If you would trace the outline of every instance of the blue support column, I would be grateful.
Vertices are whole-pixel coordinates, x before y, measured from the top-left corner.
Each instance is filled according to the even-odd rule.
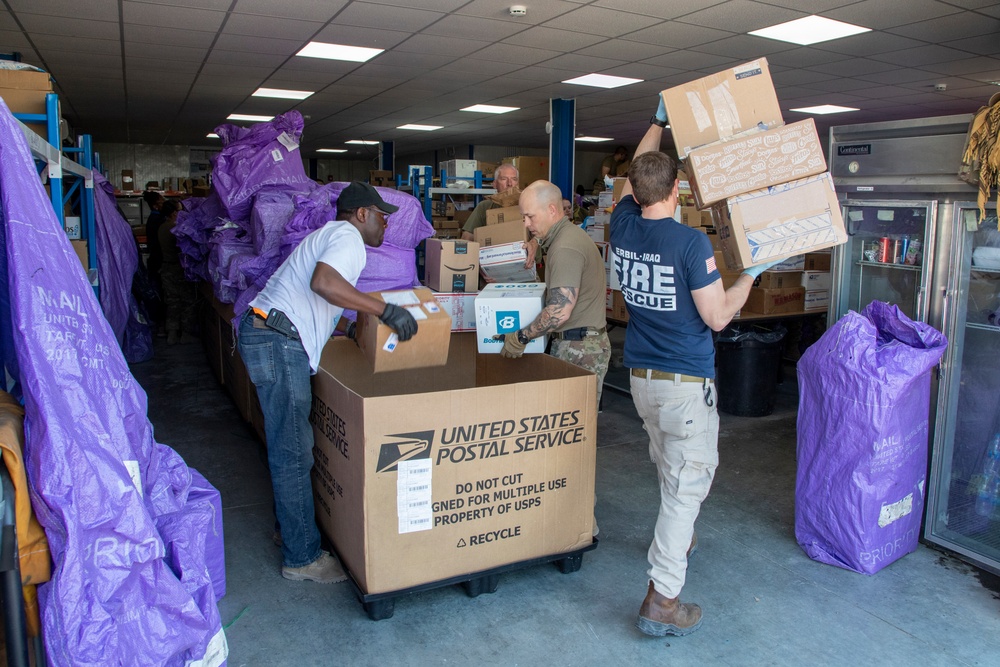
[[[550,134],[550,180],[561,189],[563,197],[573,200],[574,189],[573,184],[574,178],[575,142],[575,99],[550,99],[550,108],[551,125]]]
[[[88,239],[88,250],[90,266],[97,266],[96,243],[94,184],[93,175],[92,140],[90,135],[82,135],[80,145],[82,152],[80,164],[92,172],[84,180],[84,187],[81,197],[81,237]]]
[[[394,172],[394,142],[388,141],[384,141],[380,142],[379,157],[380,170]]]

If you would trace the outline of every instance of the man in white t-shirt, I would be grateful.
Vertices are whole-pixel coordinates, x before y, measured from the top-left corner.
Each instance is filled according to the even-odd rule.
[[[312,398],[310,377],[317,372],[321,352],[345,309],[378,315],[381,321],[395,330],[402,342],[416,334],[418,324],[405,309],[361,293],[354,287],[366,262],[365,246],[379,247],[382,243],[388,216],[399,208],[386,203],[371,185],[354,181],[343,190],[337,202],[337,219],[308,235],[274,273],[240,320],[238,341],[240,353],[258,393],[265,422],[269,468],[271,472],[275,511],[280,531],[283,560],[282,575],[287,579],[333,583],[347,579],[335,557],[320,549],[320,534],[315,520],[311,474],[313,463],[313,430],[309,420]]]

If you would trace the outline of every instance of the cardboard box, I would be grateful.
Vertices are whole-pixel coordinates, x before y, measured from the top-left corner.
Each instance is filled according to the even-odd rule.
[[[477,350],[482,354],[499,354],[504,346],[502,341],[493,339],[493,335],[513,333],[529,325],[541,312],[544,306],[545,283],[495,283],[486,286],[476,297]],[[545,352],[547,336],[542,336],[531,340],[525,348],[524,352],[541,354]]]
[[[452,318],[452,332],[476,332],[475,298],[478,294],[477,290],[463,293],[443,293],[435,292],[434,297],[443,310]]]
[[[778,264],[768,269],[771,273],[792,272],[799,273],[804,270],[804,255],[796,255],[798,256],[789,257]]]
[[[460,239],[462,235],[462,230],[459,228],[435,228],[435,232],[432,238],[445,239]]]
[[[49,73],[23,70],[0,70],[0,95],[12,113],[33,114],[46,114],[46,94],[53,92]],[[42,123],[26,123],[27,127],[47,140],[47,126]]]
[[[418,332],[406,342],[399,342],[396,333],[374,315],[359,313],[357,323],[357,344],[368,360],[370,367],[376,373],[390,371],[439,366],[447,362],[451,325],[451,317],[440,308],[430,290],[425,288],[416,288],[409,290],[374,292],[369,294],[381,301],[395,304],[406,308],[417,320]]]
[[[804,310],[809,311],[819,310],[824,311],[829,308],[829,290],[806,290],[804,297]]]
[[[514,242],[525,242],[529,240],[528,232],[520,218],[518,220],[490,225],[485,225],[474,230],[474,239],[482,247],[506,244]]]
[[[493,208],[486,211],[486,225],[493,225],[505,223],[516,222],[523,225],[523,217],[519,207],[515,205],[513,206],[498,208]]]
[[[498,165],[494,163],[482,161],[478,161],[478,169],[481,173],[484,179],[490,179],[494,178],[495,172]]]
[[[78,216],[66,216],[65,218],[64,227],[68,238],[72,240],[77,240],[81,239],[82,228],[81,227],[81,218]]]
[[[684,170],[677,170],[678,190],[678,205],[695,207],[695,200],[691,187],[690,180],[687,174]]]
[[[612,305],[609,311],[607,317],[618,322],[627,322],[629,318],[628,313],[622,292],[619,290],[611,290]]]
[[[457,229],[461,227],[460,223],[456,220],[441,216],[432,216],[431,224],[436,229]]]
[[[367,594],[392,592],[531,559],[574,551],[592,543],[596,430],[595,375],[545,354],[512,361],[496,355],[476,355],[474,334],[456,334],[447,366],[434,373],[412,371],[373,376],[359,351],[349,340],[328,343],[313,381],[313,414],[316,461],[313,478],[318,523],[360,589]]]
[[[513,164],[518,170],[519,176],[519,186],[522,190],[531,183],[537,180],[548,180],[549,176],[549,170],[548,157],[536,156],[516,156],[503,159],[503,163]]]
[[[826,252],[806,253],[804,259],[804,270],[813,271],[831,271],[831,253],[827,250]]]
[[[621,177],[614,178],[614,182],[612,190],[612,195],[613,203],[617,203],[621,198],[624,187],[627,181],[627,178]]]
[[[386,170],[369,170],[369,183],[374,186],[379,187],[395,187],[395,179],[392,171]]]
[[[831,275],[829,271],[811,271],[807,270],[802,272],[801,277],[801,285],[808,291],[827,291],[831,289]]]
[[[751,288],[744,310],[757,314],[777,314],[799,312],[804,310],[804,300],[805,290],[801,286],[777,289]]]
[[[476,172],[478,168],[478,163],[476,160],[462,159],[455,159],[439,163],[439,173],[443,172],[446,173],[448,178],[474,178]]]
[[[525,282],[533,282],[537,280],[535,267],[525,268],[524,264],[527,259],[527,253],[521,240],[516,242],[484,247],[479,248],[479,262],[481,273],[486,281],[490,283],[498,282],[502,283]]]
[[[820,249],[828,248],[846,242],[846,233],[836,193],[829,173],[818,175],[736,196],[714,206],[712,210],[714,222],[727,265],[732,269],[739,269]]]
[[[610,235],[610,230],[608,225],[591,222],[585,229],[586,232],[591,239],[596,242],[607,242]]]
[[[89,266],[88,243],[86,240],[71,240],[70,242],[76,254],[82,265],[85,272],[89,270],[90,266]]]
[[[470,241],[429,239],[426,241],[425,260],[425,280],[428,287],[434,291],[449,292],[477,291],[479,272],[479,244]]]
[[[598,202],[597,206],[599,210],[604,210],[613,207],[615,202],[613,190],[604,190],[598,194]]]
[[[693,206],[683,206],[681,209],[681,222],[687,226],[695,228],[712,227],[713,225],[711,211],[703,211]]]
[[[802,279],[800,272],[774,272],[769,270],[762,273],[754,282],[754,287],[766,289],[781,289],[801,286]]]
[[[678,154],[682,159],[695,148],[726,139],[762,124],[770,129],[783,124],[781,112],[765,58],[760,59],[663,91],[662,94]]]
[[[433,215],[447,217],[453,217],[455,213],[455,206],[453,202],[442,200],[435,200],[433,203]]]
[[[696,148],[689,153],[685,165],[692,178],[690,182],[699,209],[733,196],[826,172],[826,162],[813,118],[802,121],[765,131],[752,132],[742,136]]]

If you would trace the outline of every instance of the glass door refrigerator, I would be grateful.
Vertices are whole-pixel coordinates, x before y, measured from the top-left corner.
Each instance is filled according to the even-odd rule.
[[[949,348],[942,363],[931,460],[924,539],[948,548],[982,568],[1000,574],[1000,235],[995,207],[981,220],[975,202],[960,202],[952,205],[955,227],[949,250],[954,268],[941,288],[941,309]]]
[[[830,323],[876,299],[896,304],[911,318],[929,323],[947,336],[950,345],[931,381],[930,442],[923,537],[979,567],[1000,574],[1000,238],[995,207],[981,221],[975,202],[977,189],[957,178],[970,115],[832,127],[830,131],[829,164],[843,209],[849,242],[833,250]]]

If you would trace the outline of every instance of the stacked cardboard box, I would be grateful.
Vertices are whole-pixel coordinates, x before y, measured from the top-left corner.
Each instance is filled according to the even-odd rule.
[[[12,113],[35,114],[46,114],[46,94],[53,92],[49,73],[24,70],[0,70],[0,95]],[[27,127],[47,140],[47,126],[42,123],[26,123]]]
[[[837,245],[847,240],[843,222],[813,120],[784,125],[766,60],[763,58],[662,92],[678,153],[686,159],[685,168],[696,203],[701,209],[710,206],[727,266],[735,270]]]
[[[548,157],[532,156],[516,156],[502,159],[504,164],[511,164],[517,168],[519,173],[519,186],[522,190],[531,183],[537,180],[548,180],[549,176]]]
[[[826,310],[829,306],[829,292],[831,288],[831,275],[830,271],[812,270],[804,270],[801,275],[801,285],[806,290],[804,300],[804,309],[808,311],[815,310]],[[806,256],[806,262],[810,258]]]
[[[440,308],[430,290],[425,288],[368,293],[378,300],[405,308],[417,320],[418,332],[406,342],[400,342],[394,330],[381,322],[376,315],[358,313],[356,342],[375,373],[439,366],[447,363],[452,318]]]
[[[437,292],[457,292],[476,291],[479,275],[479,244],[471,241],[428,239],[425,243],[425,284],[431,289]]]
[[[497,282],[503,283],[530,282],[537,280],[537,274],[535,267],[525,268],[527,253],[523,240],[479,247],[479,264],[481,273],[486,282],[490,283]]]
[[[369,170],[369,180],[370,184],[376,187],[384,187],[395,188],[395,182],[393,172],[388,170]]]
[[[478,168],[478,163],[476,160],[464,159],[455,159],[439,163],[439,173],[446,173],[449,179],[454,178],[473,179]]]

